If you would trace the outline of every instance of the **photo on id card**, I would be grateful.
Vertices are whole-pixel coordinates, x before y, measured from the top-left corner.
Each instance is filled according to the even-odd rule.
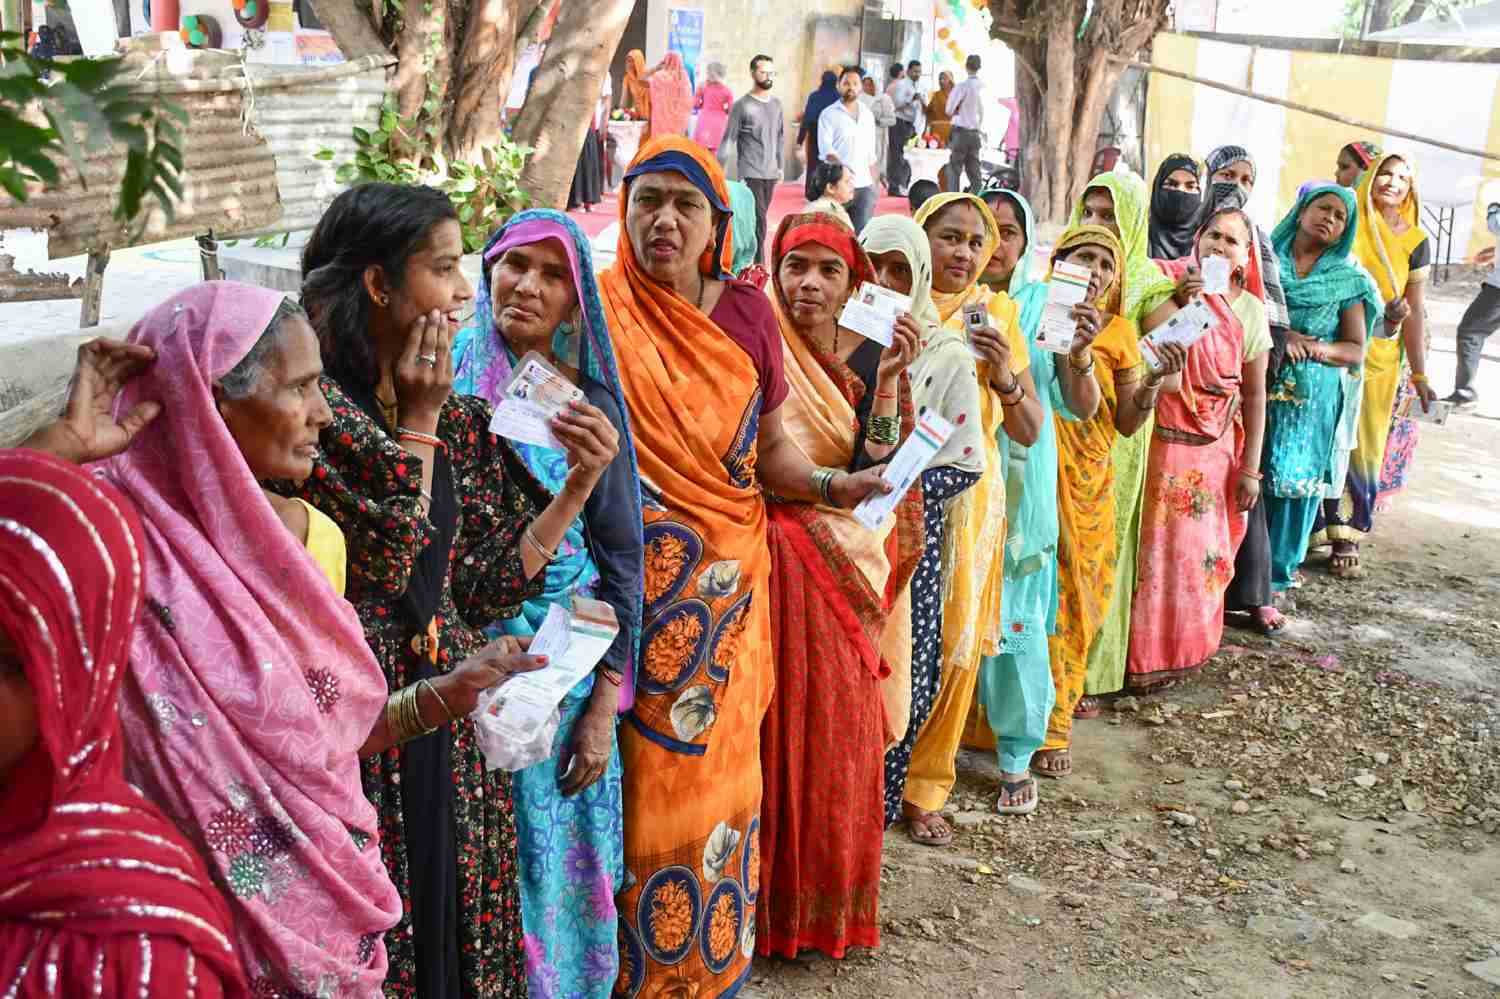
[[[511,378],[504,388],[504,398],[529,402],[542,408],[551,413],[560,412],[571,402],[583,400],[583,392],[537,353],[533,351],[526,354],[518,362]]]

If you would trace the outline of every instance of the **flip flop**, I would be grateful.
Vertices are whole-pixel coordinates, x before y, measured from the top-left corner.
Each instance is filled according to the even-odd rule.
[[[947,830],[944,835],[937,835],[919,836],[916,830],[920,827],[925,830],[931,828],[929,824],[931,820],[935,818],[941,821],[941,816],[937,813],[923,813],[919,816],[907,817],[906,822],[907,835],[911,841],[921,846],[936,847],[945,847],[952,844],[954,840],[954,833],[951,827],[945,826]]]
[[[1032,764],[1030,768],[1032,773],[1038,776],[1053,779],[1061,779],[1071,775],[1073,769],[1069,749],[1058,749],[1056,750],[1041,750],[1034,754]],[[1050,771],[1039,766],[1041,762],[1052,759],[1057,756],[1061,756],[1065,765],[1055,770]]]
[[[1002,815],[1027,815],[1035,811],[1039,804],[1039,787],[1034,777],[1028,776],[1022,780],[1013,782],[1001,780],[1002,797],[1008,796],[1013,799],[1017,797],[1021,791],[1030,786],[1032,790],[1031,800],[1019,805],[1001,805],[998,798],[995,807],[996,813]]]
[[[1274,637],[1286,628],[1287,623],[1286,616],[1273,606],[1257,608],[1251,615],[1252,624],[1255,630],[1265,637]]]

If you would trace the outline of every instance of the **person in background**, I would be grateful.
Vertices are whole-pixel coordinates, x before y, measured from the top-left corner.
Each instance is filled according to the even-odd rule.
[[[1352,254],[1360,221],[1354,192],[1338,184],[1320,184],[1304,194],[1271,234],[1280,259],[1290,319],[1286,358],[1268,393],[1268,418],[1263,460],[1262,502],[1267,506],[1273,589],[1279,597],[1296,584],[1297,571],[1306,555],[1312,530],[1326,493],[1343,487],[1358,420],[1361,366],[1368,337],[1383,314],[1382,298],[1371,276]]]
[[[647,76],[646,81],[650,91],[650,113],[648,137],[657,137],[667,135],[686,135],[690,122],[694,99],[691,80],[680,54],[670,50]]]
[[[1121,163],[1122,151],[1118,146],[1106,146],[1097,150],[1091,163],[1090,170],[1091,176],[1095,176],[1113,171]],[[1127,169],[1123,172],[1129,172],[1127,163]]]
[[[349,543],[349,599],[359,613],[366,641],[393,688],[436,681],[486,645],[480,626],[510,615],[543,591],[546,567],[589,497],[583,488],[552,496],[488,429],[493,413],[485,400],[452,394],[452,337],[474,296],[458,265],[464,246],[456,213],[447,196],[431,187],[378,184],[356,186],[336,197],[302,250],[303,302],[318,334],[324,373],[320,383],[333,415],[319,437],[313,474],[299,485],[276,485],[277,491],[305,500],[338,523]],[[472,718],[456,709],[425,737],[365,761],[365,789],[380,814],[380,847],[403,901],[401,921],[385,937],[391,965],[386,996],[519,997],[527,992],[512,780],[505,770],[487,772]],[[574,461],[601,475],[599,420],[581,407],[570,407],[549,424]]]
[[[1500,262],[1497,258],[1496,246],[1489,246],[1474,257],[1477,265],[1491,267],[1490,273],[1485,277],[1475,298],[1466,309],[1457,329],[1457,366],[1454,391],[1444,400],[1461,410],[1477,406],[1478,395],[1474,385],[1486,339],[1500,328]],[[1487,205],[1486,220],[1490,234],[1500,239],[1500,202]]]
[[[1200,212],[1202,204],[1201,181],[1202,166],[1190,156],[1177,152],[1165,158],[1159,166],[1151,190],[1148,250],[1150,257],[1159,261],[1173,261],[1192,254],[1195,236],[1200,228]]]
[[[1381,153],[1379,146],[1371,142],[1358,140],[1348,144],[1341,148],[1336,159],[1336,167],[1334,178],[1339,185],[1352,189],[1356,187],[1362,174],[1368,170]]]
[[[698,116],[692,139],[711,152],[716,152],[725,134],[730,111],[735,99],[732,92],[724,82],[726,71],[723,64],[717,61],[706,64],[703,80],[695,97],[694,108]]]
[[[567,210],[572,211],[581,207],[585,213],[591,213],[594,206],[601,203],[606,181],[606,136],[608,117],[612,97],[610,75],[603,74],[600,97],[595,106],[589,129],[585,136],[567,201]]]
[[[887,686],[909,684],[912,642],[908,584],[923,546],[922,495],[912,488],[873,530],[827,501],[769,503],[770,599],[776,689],[762,729],[762,761],[765,784],[761,832],[762,858],[756,941],[758,953],[794,959],[807,948],[841,959],[850,947],[875,948],[880,942],[879,896],[884,825],[882,803],[884,747],[892,741],[885,698]],[[774,304],[780,323],[789,393],[780,413],[786,432],[809,462],[854,472],[881,468],[915,426],[915,410],[905,370],[918,350],[920,327],[910,315],[899,316],[890,348],[838,327],[842,306],[876,273],[849,227],[820,213],[787,217],[773,242]]]
[[[950,160],[947,169],[949,188],[954,191],[962,191],[961,177],[966,173],[969,183],[969,192],[977,194],[981,188],[983,169],[980,158],[984,147],[983,123],[984,119],[984,86],[978,75],[982,65],[981,58],[976,54],[967,57],[965,66],[968,77],[947,96],[946,110],[953,123]]]
[[[839,101],[823,110],[818,123],[819,161],[842,164],[852,171],[855,194],[848,207],[848,213],[857,235],[871,216],[876,200],[875,180],[879,167],[876,157],[876,125],[874,115],[860,100],[864,75],[858,66],[846,66],[838,78]]]
[[[251,993],[233,944],[232,914],[198,852],[170,819],[126,781],[119,714],[120,692],[149,577],[138,570],[144,538],[136,510],[113,486],[75,465],[105,459],[125,448],[161,410],[155,401],[117,410],[114,403],[122,385],[155,359],[150,348],[95,340],[81,347],[64,414],[13,449],[0,455],[0,636],[0,979],[18,996],[144,995],[157,999],[193,994],[204,999],[248,999]]]
[[[1270,543],[1264,501],[1249,508],[1245,535],[1236,554],[1234,576],[1225,595],[1225,609],[1231,623],[1247,622],[1250,628],[1269,637],[1283,630],[1287,620],[1273,598]],[[1203,201],[1199,227],[1217,212],[1231,208],[1246,209],[1256,178],[1255,162],[1243,147],[1225,146],[1212,150],[1204,160],[1209,182]],[[1260,280],[1264,288],[1263,300],[1273,345],[1267,356],[1266,384],[1274,383],[1285,353],[1288,314],[1278,255],[1267,233],[1257,225],[1255,231],[1259,257]],[[1235,302],[1249,304],[1243,295]]]
[[[1259,502],[1266,395],[1265,365],[1272,342],[1264,308],[1254,224],[1242,210],[1228,208],[1211,217],[1199,234],[1191,256],[1157,263],[1172,278],[1214,256],[1226,260],[1231,268],[1228,294],[1200,294],[1198,300],[1210,310],[1214,324],[1189,348],[1179,387],[1160,396],[1150,446],[1135,595],[1132,607],[1126,685],[1134,694],[1157,690],[1194,672],[1218,650],[1224,624],[1224,594],[1233,572],[1234,555],[1244,535],[1247,512]]]
[[[825,213],[833,216],[852,228],[852,222],[846,208],[856,197],[853,171],[840,163],[825,162],[818,164],[814,177],[813,192],[817,197],[807,205],[804,211],[810,213]]]
[[[763,262],[767,230],[767,218],[776,187],[784,175],[785,118],[780,100],[771,95],[776,73],[775,63],[770,56],[758,55],[751,60],[752,90],[738,99],[731,108],[718,154],[718,161],[723,165],[733,161],[739,178],[754,194],[754,227],[756,246],[756,262]]]
[[[1167,379],[1183,366],[1185,351],[1173,343],[1162,348],[1163,368],[1156,372],[1146,367],[1127,303],[1131,272],[1119,240],[1110,229],[1093,225],[1074,225],[1059,238],[1051,263],[1069,260],[1092,271],[1087,301],[1094,304],[1103,326],[1091,345],[1092,363],[1106,369],[1094,373],[1102,399],[1092,419],[1073,420],[1060,413],[1055,416],[1059,462],[1057,506],[1060,526],[1058,556],[1059,592],[1055,634],[1048,641],[1056,698],[1043,748],[1033,756],[1032,771],[1039,776],[1056,779],[1070,776],[1073,770],[1070,748],[1074,709],[1084,693],[1090,651],[1111,607],[1112,591],[1123,584],[1117,577],[1123,563],[1118,557],[1119,534],[1114,523],[1119,503],[1115,482],[1115,438],[1139,433],[1147,426]]]
[[[941,192],[938,184],[932,181],[923,179],[913,183],[908,190],[907,197],[909,209],[914,217],[919,212],[928,200]]]
[[[1375,280],[1385,305],[1382,324],[1366,345],[1357,443],[1351,457],[1343,494],[1326,502],[1311,545],[1317,546],[1324,536],[1331,545],[1329,570],[1336,578],[1358,578],[1362,575],[1359,548],[1361,538],[1372,530],[1374,516],[1405,483],[1417,444],[1417,423],[1403,412],[1410,405],[1428,406],[1437,398],[1426,374],[1427,327],[1425,293],[1432,257],[1432,244],[1423,228],[1415,174],[1409,155],[1385,152],[1362,176],[1355,191],[1359,206],[1354,255]]]
[[[649,84],[650,73],[646,63],[644,52],[639,49],[632,49],[627,54],[621,89],[621,107],[633,110],[639,120],[649,123],[651,118],[651,92]]]
[[[922,111],[922,101],[916,85],[920,79],[922,67],[920,62],[914,60],[903,70],[899,63],[891,66],[891,77],[885,91],[893,104],[896,121],[891,125],[888,137],[886,168],[887,193],[892,196],[904,196],[910,183],[910,166],[904,156],[908,145],[917,134],[916,127]]]
[[[623,884],[621,772],[615,729],[619,713],[630,709],[634,692],[643,572],[639,482],[614,356],[597,289],[588,239],[565,214],[533,209],[513,216],[487,243],[475,324],[464,329],[454,343],[455,390],[498,404],[519,360],[534,351],[583,391],[595,421],[608,422],[595,435],[602,460],[618,442],[579,516],[569,527],[545,573],[545,590],[522,606],[520,615],[495,622],[486,633],[533,636],[556,604],[568,608],[578,596],[601,600],[612,607],[620,631],[596,669],[579,681],[560,703],[561,718],[550,758],[514,773],[522,902],[530,993],[604,998],[611,994],[618,972],[615,894]],[[592,464],[570,464],[566,451],[502,440],[553,496],[585,484]]]
[[[1089,657],[1083,699],[1073,702],[1074,694],[1060,687],[1047,747],[1065,744],[1064,733],[1071,730],[1057,717],[1065,702],[1083,719],[1097,717],[1101,708],[1097,697],[1118,691],[1123,683],[1129,638],[1130,607],[1135,585],[1137,545],[1152,415],[1148,410],[1146,433],[1113,435],[1112,469],[1116,506],[1112,522],[1116,535],[1113,550],[1118,564],[1113,568],[1109,610],[1098,629]],[[1070,217],[1070,224],[1096,224],[1118,235],[1124,254],[1125,278],[1120,292],[1122,315],[1135,324],[1138,337],[1166,321],[1191,295],[1191,276],[1175,284],[1148,257],[1149,197],[1144,180],[1135,175],[1114,170],[1092,178]],[[1035,759],[1037,769],[1061,764],[1057,756],[1046,750]]]
[[[642,476],[646,571],[640,679],[633,708],[621,733],[627,885],[619,896],[622,971],[616,987],[621,994],[719,996],[736,990],[749,969],[760,879],[761,727],[773,686],[765,494],[846,509],[885,487],[876,469],[854,474],[814,466],[798,449],[778,413],[788,393],[778,322],[764,292],[730,278],[723,269],[730,259],[728,193],[716,160],[687,139],[667,138],[646,143],[629,168],[621,197],[622,225],[615,263],[600,282]]]
[[[819,87],[807,97],[796,140],[797,145],[804,150],[804,183],[807,200],[814,200],[811,193],[814,168],[821,161],[819,128],[822,114],[829,107],[839,102],[839,73],[833,70],[823,72]],[[763,259],[766,242],[763,237],[761,241]]]
[[[926,132],[936,137],[943,146],[950,145],[952,124],[951,116],[948,110],[948,100],[955,87],[953,74],[945,70],[939,73],[939,85],[928,98],[925,109],[927,124]]]
[[[1091,419],[1099,406],[1099,387],[1094,375],[1093,341],[1105,324],[1092,304],[1075,309],[1076,333],[1067,358],[1045,351],[1035,340],[1048,290],[1046,282],[1031,278],[1036,225],[1028,202],[1013,190],[990,190],[983,195],[999,226],[1000,240],[983,279],[991,288],[1006,290],[1019,307],[1021,330],[1026,341],[1044,417],[1037,441],[1027,448],[1012,440],[1002,427],[997,435],[1007,484],[1008,519],[1004,559],[999,653],[981,660],[978,698],[964,744],[996,752],[1001,774],[995,809],[1001,815],[1029,815],[1039,804],[1039,787],[1029,768],[1035,752],[1043,745],[1056,691],[1049,663],[1048,637],[1055,634],[1058,599],[1057,550],[1059,544],[1057,418]]]
[[[888,157],[887,151],[889,138],[889,131],[896,121],[894,102],[883,90],[878,90],[875,78],[867,74],[863,79],[864,94],[862,101],[869,108],[875,119],[877,140],[876,145],[875,171],[877,180],[888,187],[886,172]]]
[[[1002,548],[1007,518],[1006,487],[996,435],[1002,424],[1011,437],[1029,446],[1039,438],[1042,414],[1015,303],[1003,292],[997,293],[981,284],[982,273],[1001,237],[994,216],[977,196],[949,192],[931,199],[914,219],[926,232],[933,260],[933,298],[940,323],[914,367],[912,377],[919,406],[931,407],[940,403],[929,391],[952,390],[953,381],[968,377],[968,367],[957,367],[953,341],[974,355],[978,394],[958,396],[977,402],[977,408],[958,411],[953,423],[968,429],[956,450],[963,467],[979,472],[977,480],[954,500],[947,512],[942,560],[941,681],[932,713],[916,738],[902,804],[909,837],[919,845],[942,846],[952,842],[953,832],[941,815],[956,780],[956,756],[973,700],[981,657],[998,652],[1003,565]],[[988,325],[970,334],[964,312],[967,306],[983,307]],[[935,373],[948,376],[928,379],[923,358],[930,352]],[[947,412],[954,412],[956,399],[940,401]],[[946,355],[933,349],[945,340]]]
[[[729,273],[740,280],[764,288],[769,279],[769,271],[757,262],[759,254],[757,226],[758,222],[755,196],[745,182],[729,181],[727,185],[730,197],[730,205],[733,215],[731,225],[733,253]]]

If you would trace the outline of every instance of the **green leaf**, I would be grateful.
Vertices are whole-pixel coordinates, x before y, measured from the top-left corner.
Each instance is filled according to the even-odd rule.
[[[361,127],[355,126],[352,130],[353,136],[357,142],[363,145],[370,145],[370,133]]]
[[[28,198],[28,191],[24,175],[13,167],[0,165],[0,185],[18,202],[24,203]]]
[[[346,185],[354,182],[358,176],[358,172],[354,165],[346,163],[338,167],[335,173],[335,178],[338,183]]]
[[[384,132],[389,133],[396,131],[399,126],[398,118],[394,113],[386,112],[381,115],[380,123],[380,127]]]
[[[320,161],[329,162],[333,160],[335,154],[333,150],[325,147],[314,153],[312,158]]]

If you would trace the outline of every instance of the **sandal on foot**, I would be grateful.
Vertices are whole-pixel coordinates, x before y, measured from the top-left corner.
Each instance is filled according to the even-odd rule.
[[[1273,637],[1284,629],[1287,624],[1286,618],[1275,606],[1262,606],[1254,610],[1251,616],[1255,630],[1265,637]]]
[[[916,815],[907,815],[906,824],[908,837],[918,845],[933,847],[945,847],[951,845],[954,839],[954,832],[938,812],[921,812]],[[934,832],[934,822],[939,823],[942,833]]]
[[[995,805],[996,813],[1002,815],[1028,815],[1035,811],[1039,803],[1039,788],[1034,777],[1028,776],[1019,781],[1000,780],[1001,794]],[[1013,802],[1020,798],[1027,787],[1031,790],[1030,799],[1017,804],[1002,804],[1007,797]]]
[[[1042,750],[1034,754],[1031,766],[1031,772],[1035,775],[1052,779],[1061,779],[1071,775],[1072,771],[1071,755],[1069,749],[1059,749],[1055,750]],[[1047,766],[1054,761],[1058,761],[1053,765]]]
[[[1074,711],[1074,720],[1087,720],[1099,718],[1103,711],[1102,702],[1099,698],[1091,695],[1085,695],[1077,704]]]
[[[1358,543],[1340,541],[1333,544],[1329,562],[1329,573],[1337,579],[1360,579],[1362,575]]]

